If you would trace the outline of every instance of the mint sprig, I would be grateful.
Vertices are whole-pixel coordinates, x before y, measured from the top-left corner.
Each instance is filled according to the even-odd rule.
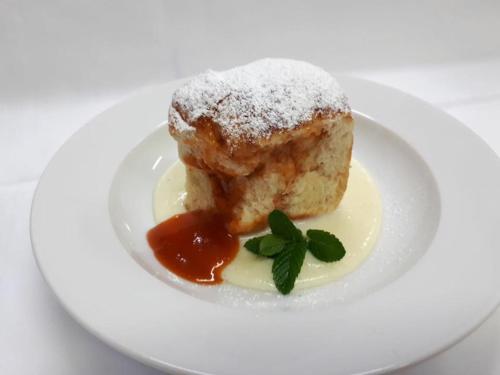
[[[261,255],[260,252],[260,243],[262,239],[265,236],[260,236],[262,237],[255,237],[250,239],[245,242],[244,247],[251,252],[257,255]]]
[[[344,247],[340,240],[334,235],[326,231],[312,229],[307,231],[307,240],[303,235],[301,231],[296,227],[286,214],[279,210],[273,210],[268,217],[268,221],[272,234],[251,238],[243,245],[246,249],[259,256],[263,256],[273,258],[273,264],[272,268],[273,278],[277,289],[284,295],[289,294],[294,287],[297,278],[300,272],[307,250],[308,250],[318,259],[325,262],[332,262],[340,260],[344,257],[346,252]]]
[[[273,234],[269,234],[262,237],[259,246],[259,254],[266,256],[271,256],[275,255],[279,253],[283,250],[287,243],[284,239]]]
[[[292,242],[287,244],[274,260],[272,268],[273,278],[277,289],[284,295],[289,294],[294,287],[295,282],[300,272],[305,256],[307,250],[305,241],[301,241],[299,242]]]
[[[307,236],[309,239],[308,244],[308,248],[311,253],[318,259],[325,262],[332,262],[337,261],[341,259],[345,256],[346,252],[344,247],[340,240],[334,235],[326,231],[322,230],[317,230],[311,229],[307,231]]]
[[[303,239],[302,233],[293,223],[287,216],[285,213],[279,210],[273,210],[268,217],[268,222],[272,233],[277,236],[281,237],[286,240],[291,241],[299,241]]]

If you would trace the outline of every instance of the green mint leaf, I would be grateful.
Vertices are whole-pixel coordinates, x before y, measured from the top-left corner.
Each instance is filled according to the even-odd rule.
[[[272,256],[282,251],[286,243],[287,242],[280,237],[271,234],[263,236],[259,246],[259,251],[261,255],[268,256]]]
[[[273,234],[286,240],[293,241],[301,241],[303,238],[301,231],[292,223],[285,213],[279,210],[274,210],[269,214],[268,219],[269,225]]]
[[[264,236],[259,236],[261,237],[255,237],[250,239],[245,242],[244,247],[251,252],[257,255],[261,255],[260,252],[260,243]]]
[[[273,279],[278,290],[284,295],[289,294],[294,287],[295,282],[300,272],[304,259],[306,251],[306,241],[298,241],[300,242],[287,243],[281,252],[274,259],[272,267]]]
[[[322,230],[316,230],[312,229],[307,231],[307,235],[309,239],[307,246],[310,252],[318,259],[325,262],[332,262],[337,261],[341,259],[345,256],[346,252],[344,247],[341,241],[337,237],[330,233]]]

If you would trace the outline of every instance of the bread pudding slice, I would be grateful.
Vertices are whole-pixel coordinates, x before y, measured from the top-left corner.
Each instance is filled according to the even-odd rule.
[[[225,215],[229,231],[237,235],[265,228],[268,214],[274,209],[280,209],[292,218],[302,218],[334,210],[341,200],[347,185],[353,140],[353,121],[347,99],[334,78],[324,70],[304,62],[279,59],[265,59],[223,72],[209,71],[192,79],[174,93],[169,113],[169,132],[178,141],[179,156],[186,166],[187,177],[185,206],[189,210],[216,210]]]

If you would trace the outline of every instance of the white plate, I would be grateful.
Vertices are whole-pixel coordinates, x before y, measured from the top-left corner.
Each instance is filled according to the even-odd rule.
[[[92,333],[119,350],[143,362],[173,373],[206,374],[341,374],[378,373],[412,364],[448,347],[469,333],[493,311],[500,300],[500,238],[497,234],[500,221],[500,161],[480,139],[454,119],[423,102],[391,88],[355,78],[340,77],[340,82],[347,92],[356,114],[355,155],[370,171],[380,188],[384,209],[381,236],[371,257],[355,272],[336,283],[285,297],[270,293],[253,292],[229,286],[203,287],[180,280],[158,265],[145,241],[145,231],[153,225],[152,194],[157,178],[176,158],[176,149],[164,126],[171,93],[181,82],[177,81],[145,91],[103,113],[74,135],[61,149],[50,163],[40,181],[32,206],[31,233],[34,252],[46,280],[69,313]]]

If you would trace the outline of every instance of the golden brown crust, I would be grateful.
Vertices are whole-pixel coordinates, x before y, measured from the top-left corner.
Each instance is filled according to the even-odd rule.
[[[193,131],[204,127],[210,123],[219,140],[238,148],[239,144],[258,143],[281,143],[280,137],[273,141],[277,133],[285,134],[309,122],[324,119],[337,120],[338,115],[351,113],[346,95],[332,76],[322,69],[308,63],[283,59],[262,59],[249,64],[221,72],[208,71],[193,78],[180,87],[173,93],[170,114],[172,133],[180,137],[192,135]]]
[[[201,118],[191,125],[194,131],[179,133],[170,122],[169,127],[170,134],[179,142],[180,157],[188,164],[206,170],[223,173],[232,176],[247,175],[253,172],[261,163],[266,161],[269,153],[279,145],[283,145],[318,135],[337,121],[344,119],[348,120],[352,118],[350,113],[328,113],[317,114],[313,120],[301,123],[291,130],[273,130],[272,135],[268,138],[246,142],[241,141],[236,143],[229,144],[221,133],[219,125],[208,118]]]
[[[171,115],[169,119],[169,132],[178,141],[184,138],[199,137],[205,138],[206,140],[224,147],[230,149],[233,153],[237,153],[239,149],[254,146],[256,149],[283,143],[301,136],[305,133],[312,131],[317,124],[322,123],[326,120],[337,121],[345,117],[350,117],[352,112],[346,112],[336,111],[326,108],[316,110],[312,115],[311,120],[297,123],[292,129],[275,128],[271,127],[268,133],[259,137],[240,138],[229,142],[228,135],[221,130],[221,126],[214,118],[205,116],[198,118],[194,121],[189,121],[187,115],[175,101],[173,101],[170,109],[176,116]],[[175,117],[184,122],[187,127],[191,128],[192,132],[180,131],[175,122]]]

